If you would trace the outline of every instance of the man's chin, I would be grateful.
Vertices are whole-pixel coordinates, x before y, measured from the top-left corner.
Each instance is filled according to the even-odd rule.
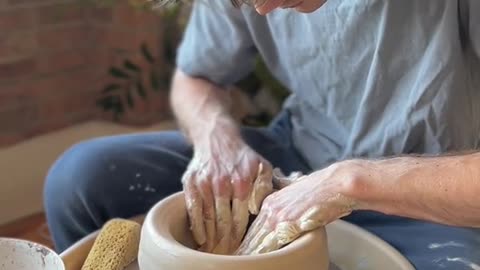
[[[294,8],[295,10],[296,11],[302,13],[311,13],[317,10],[322,6],[323,6],[324,2],[325,1],[321,1],[321,3],[313,5],[301,5]]]

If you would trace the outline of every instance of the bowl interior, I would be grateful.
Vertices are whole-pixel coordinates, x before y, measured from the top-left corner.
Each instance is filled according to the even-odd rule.
[[[193,235],[189,227],[188,217],[185,203],[183,193],[177,193],[165,199],[152,209],[153,213],[152,220],[154,224],[154,230],[157,234],[156,236],[164,240],[163,244],[166,245],[177,243],[184,247],[196,252],[202,252],[197,250],[198,246],[194,240]],[[256,255],[254,256],[265,256],[289,252],[289,249],[294,249],[299,247],[312,240],[315,236],[318,237],[318,232],[312,232],[300,237],[296,240],[280,249],[267,253]],[[250,216],[249,225],[253,222],[255,216]],[[233,255],[219,255],[209,254],[207,255],[222,256],[231,256],[240,257]]]
[[[138,260],[140,268],[144,270],[167,269],[190,269],[205,270],[220,269],[241,270],[245,269],[260,270],[272,269],[281,270],[301,269],[306,270],[328,270],[328,253],[326,233],[324,229],[315,230],[300,237],[289,245],[277,250],[267,253],[241,256],[213,254],[198,251],[189,228],[188,216],[185,207],[184,197],[182,193],[177,193],[164,199],[153,207],[149,212],[143,225]]]
[[[185,208],[180,206],[185,206],[180,202],[174,207],[179,209],[173,209],[171,217],[169,220],[168,228],[169,232],[173,239],[182,245],[191,249],[196,250],[199,248],[194,239],[191,231],[189,227],[188,219]]]
[[[65,270],[63,262],[58,254],[46,247],[35,243],[23,240],[8,238],[0,238],[0,269],[3,270]]]

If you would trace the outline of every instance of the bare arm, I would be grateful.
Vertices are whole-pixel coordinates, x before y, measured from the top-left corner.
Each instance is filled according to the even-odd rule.
[[[277,249],[295,239],[303,233],[325,225],[356,210],[370,210],[378,212],[456,226],[469,227],[480,227],[480,152],[469,154],[448,155],[436,157],[397,157],[380,160],[366,160],[358,159],[339,162],[303,177],[266,198],[262,206],[262,210],[250,228],[242,244],[236,254],[251,254],[262,253]]]
[[[348,195],[356,200],[358,209],[372,210],[384,213],[430,221],[457,226],[480,227],[480,153],[465,154],[431,157],[399,157],[375,161],[359,161],[361,175],[352,186]]]
[[[174,76],[171,93],[171,102],[173,110],[185,134],[193,144],[194,154],[182,179],[183,186],[190,223],[195,240],[202,251],[220,254],[227,254],[232,252],[238,247],[245,232],[248,222],[249,212],[256,213],[261,202],[273,189],[271,182],[272,165],[252,149],[244,142],[239,129],[234,119],[230,116],[228,92],[206,80],[189,76],[178,70]]]
[[[239,133],[235,123],[229,113],[230,101],[227,91],[204,79],[190,77],[179,70],[176,70],[173,80],[170,98],[172,109],[182,129],[187,137],[194,145],[207,137],[211,136],[214,131],[219,129],[227,136],[239,137]]]

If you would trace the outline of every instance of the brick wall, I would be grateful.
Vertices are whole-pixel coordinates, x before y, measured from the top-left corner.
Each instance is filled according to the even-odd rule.
[[[138,49],[142,41],[147,42],[150,48],[157,48],[161,43],[161,22],[159,16],[149,13],[134,10],[127,5],[119,5],[113,8],[94,8],[76,1],[42,0],[0,0],[0,146],[11,144],[42,133],[65,127],[72,124],[94,118],[105,118],[110,116],[101,112],[95,103],[103,86],[109,81],[107,74],[109,65],[120,63],[124,58],[140,59]],[[143,124],[150,123],[168,116],[166,93],[159,93],[157,97],[139,105],[133,112],[126,115],[124,122],[131,124]]]

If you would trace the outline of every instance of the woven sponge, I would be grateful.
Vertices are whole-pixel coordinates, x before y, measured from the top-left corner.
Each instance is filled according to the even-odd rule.
[[[141,225],[133,221],[117,218],[109,221],[104,225],[95,241],[93,246],[87,257],[81,270],[122,270],[135,260],[137,257],[139,246],[141,227]]]

